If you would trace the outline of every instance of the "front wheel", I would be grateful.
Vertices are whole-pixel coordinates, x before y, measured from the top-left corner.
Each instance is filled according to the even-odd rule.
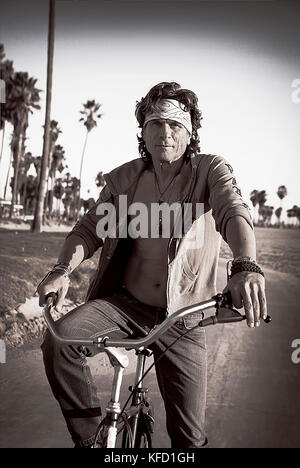
[[[95,440],[92,446],[92,448],[107,448],[108,434],[108,426],[107,426],[103,423],[98,427],[97,432],[95,438]]]
[[[123,431],[122,444],[122,448],[152,448],[152,438],[150,433],[145,425],[143,414],[140,413],[139,417],[135,443],[133,445],[132,434],[129,428],[125,427]],[[132,418],[128,421],[130,428],[132,427]]]

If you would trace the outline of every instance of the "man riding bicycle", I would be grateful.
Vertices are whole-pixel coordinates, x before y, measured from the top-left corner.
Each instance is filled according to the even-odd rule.
[[[136,117],[142,130],[138,142],[141,157],[126,163],[105,175],[106,183],[95,206],[77,223],[64,242],[58,262],[39,285],[40,305],[44,305],[47,293],[58,292],[57,308],[62,306],[69,284],[69,275],[82,261],[92,256],[98,248],[102,247],[98,268],[88,290],[86,302],[61,318],[56,324],[60,334],[69,337],[88,337],[105,336],[121,338],[136,335],[142,336],[178,309],[207,299],[216,293],[216,276],[221,234],[233,252],[231,278],[226,288],[231,294],[233,305],[238,308],[244,307],[249,327],[259,326],[260,320],[267,315],[263,272],[255,260],[256,248],[252,222],[248,207],[243,201],[231,167],[221,156],[200,153],[198,133],[201,117],[196,94],[173,82],[163,82],[153,87],[136,105]],[[203,328],[197,328],[179,340],[156,364],[156,373],[166,412],[167,428],[173,448],[206,447],[205,419],[207,364],[205,332]],[[76,447],[91,447],[101,414],[100,404],[86,358],[97,353],[96,349],[59,345],[47,331],[42,347],[46,372],[54,395],[59,403]],[[199,312],[183,319],[170,328],[152,347],[155,360],[171,342],[198,323],[201,317]],[[166,223],[162,215],[163,209],[174,205],[181,208]],[[182,231],[183,217],[178,215],[184,206],[190,207],[190,221]],[[154,217],[153,206],[158,207],[159,218]],[[140,209],[144,216],[133,217]]]

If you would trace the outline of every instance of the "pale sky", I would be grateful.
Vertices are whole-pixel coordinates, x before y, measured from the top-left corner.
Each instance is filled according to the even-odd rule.
[[[146,95],[150,87],[162,81],[175,81],[197,93],[203,117],[200,135],[202,152],[223,155],[233,167],[245,201],[249,203],[249,194],[252,189],[267,190],[267,204],[277,207],[279,202],[276,192],[279,185],[286,185],[288,193],[283,206],[288,208],[295,204],[300,205],[299,177],[300,123],[300,104],[292,101],[292,82],[300,77],[300,36],[298,24],[300,10],[296,2],[239,2],[123,1],[109,1],[57,0],[52,105],[52,119],[57,120],[63,132],[57,142],[65,148],[70,173],[78,177],[85,129],[79,121],[81,105],[91,98],[102,104],[103,118],[89,135],[83,171],[83,197],[87,196],[87,189],[96,199],[98,192],[94,180],[98,171],[107,172],[131,159],[138,157],[136,136],[138,129],[134,114],[136,100]],[[37,87],[46,90],[47,22],[47,1],[1,1],[0,42],[4,42],[6,57],[14,61],[15,71],[26,71],[38,79]],[[41,110],[31,115],[27,136],[27,150],[41,156],[44,118],[45,91],[41,95]],[[9,154],[7,134],[0,172],[0,193],[2,197]]]

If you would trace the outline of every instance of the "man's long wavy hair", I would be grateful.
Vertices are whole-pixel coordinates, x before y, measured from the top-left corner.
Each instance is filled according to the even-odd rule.
[[[198,99],[195,93],[187,89],[181,88],[180,84],[173,82],[163,82],[152,87],[146,96],[137,101],[135,115],[141,129],[143,129],[146,114],[150,111],[152,111],[158,99],[164,98],[175,99],[184,105],[184,110],[190,112],[192,125],[192,132],[190,144],[187,147],[184,157],[188,158],[192,155],[197,155],[200,151],[200,141],[197,130],[201,127],[202,114],[198,107]],[[143,132],[141,132],[141,136],[137,135],[139,152],[142,158],[147,161],[151,160],[151,156],[146,147],[143,137]]]

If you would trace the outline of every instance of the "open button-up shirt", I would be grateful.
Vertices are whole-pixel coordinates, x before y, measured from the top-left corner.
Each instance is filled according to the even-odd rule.
[[[223,157],[207,154],[199,154],[188,160],[182,169],[188,176],[190,184],[183,184],[180,190],[181,203],[187,201],[192,203],[194,214],[192,225],[185,235],[177,239],[171,237],[169,244],[168,275],[166,296],[168,313],[172,314],[178,309],[211,298],[216,292],[216,278],[221,236],[226,240],[226,223],[233,216],[243,216],[253,230],[252,221],[249,208],[244,202],[234,176],[232,167]],[[91,257],[98,248],[102,247],[98,268],[91,281],[87,296],[87,300],[106,297],[112,294],[120,284],[127,259],[124,239],[107,237],[103,239],[98,237],[96,227],[101,216],[96,213],[99,204],[109,202],[115,205],[118,219],[118,203],[120,195],[127,195],[127,201],[128,205],[132,202],[138,180],[145,169],[152,163],[139,158],[126,163],[110,172],[104,176],[106,183],[95,206],[78,222],[68,236],[76,235],[80,237],[86,245],[87,257]],[[197,203],[203,208],[197,212],[195,208]]]

